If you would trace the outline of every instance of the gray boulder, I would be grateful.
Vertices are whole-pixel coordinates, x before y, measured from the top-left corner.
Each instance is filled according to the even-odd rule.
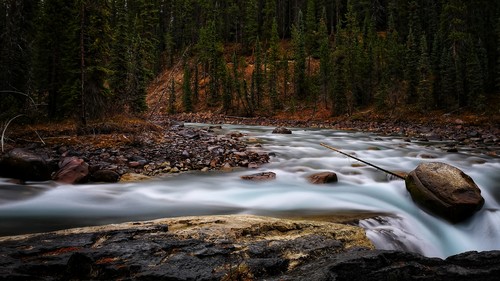
[[[20,148],[15,148],[5,154],[3,158],[0,161],[0,176],[3,177],[19,179],[23,181],[43,181],[50,180],[50,174],[51,174],[49,166],[41,156]]]
[[[292,131],[284,127],[279,127],[275,128],[272,132],[274,134],[292,134]]]
[[[263,173],[258,173],[249,175],[241,176],[241,179],[245,180],[254,181],[267,181],[276,179],[276,174],[273,172],[261,172]]]
[[[431,212],[444,218],[452,222],[459,222],[466,219],[483,207],[484,199],[478,186],[473,182],[472,178],[459,169],[448,164],[436,162],[430,163],[422,163],[406,177],[406,187],[415,202]]]

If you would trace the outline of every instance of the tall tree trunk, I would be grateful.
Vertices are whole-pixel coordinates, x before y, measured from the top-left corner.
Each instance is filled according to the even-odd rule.
[[[86,116],[85,95],[85,58],[84,35],[85,13],[85,7],[83,1],[81,4],[81,13],[80,18],[81,16],[80,33],[80,44],[81,66],[81,91],[80,95],[81,99],[81,119],[82,125],[86,126],[87,122]]]

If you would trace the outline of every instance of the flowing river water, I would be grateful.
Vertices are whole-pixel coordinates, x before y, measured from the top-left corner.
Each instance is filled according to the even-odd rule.
[[[53,183],[33,183],[26,185],[15,185],[8,183],[6,179],[0,179],[0,235],[8,235],[52,230],[72,227],[179,216],[222,214],[253,214],[275,216],[308,216],[325,217],[346,214],[364,214],[365,219],[359,220],[358,225],[365,228],[367,235],[379,249],[395,249],[411,251],[434,257],[444,257],[470,250],[500,250],[500,159],[461,148],[459,153],[449,153],[442,149],[446,142],[405,142],[402,138],[377,136],[373,134],[320,129],[294,129],[291,135],[272,134],[272,127],[225,125],[224,130],[242,132],[251,142],[251,149],[274,153],[270,163],[254,170],[240,169],[229,172],[194,172],[142,182],[98,185],[60,185]],[[390,180],[386,174],[371,167],[359,165],[357,161],[320,146],[322,142],[389,170],[409,172],[422,162],[435,161],[444,162],[459,168],[472,177],[481,190],[485,201],[484,207],[468,220],[457,224],[453,224],[427,213],[414,204],[402,180]],[[314,185],[307,181],[306,176],[321,171],[335,171],[340,181],[334,184]],[[265,171],[276,172],[277,180],[266,182],[252,182],[241,180],[240,176]],[[200,127],[204,124],[186,124],[186,126]]]

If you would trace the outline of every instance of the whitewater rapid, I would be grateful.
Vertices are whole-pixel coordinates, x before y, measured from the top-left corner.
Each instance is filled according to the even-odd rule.
[[[191,172],[172,177],[160,178],[145,182],[96,185],[58,185],[54,183],[33,183],[25,186],[9,184],[5,179],[0,179],[0,235],[46,231],[71,227],[189,215],[238,214],[278,215],[288,213],[304,215],[312,214],[334,215],[338,213],[366,213],[381,214],[359,222],[377,248],[405,250],[420,253],[427,256],[444,257],[470,250],[500,250],[500,159],[469,150],[460,149],[458,153],[449,153],[444,150],[445,142],[408,142],[398,137],[383,137],[367,133],[313,129],[294,129],[291,135],[272,134],[272,127],[223,125],[225,132],[237,131],[246,135],[250,149],[274,154],[270,163],[254,170],[239,169],[229,172]],[[409,172],[422,162],[437,161],[450,164],[470,175],[481,189],[485,202],[484,207],[468,220],[457,224],[453,224],[429,214],[415,205],[408,193],[403,180],[389,180],[387,175],[371,167],[362,165],[357,161],[322,147],[319,143],[325,143],[388,170]],[[310,174],[323,171],[335,171],[339,179],[338,183],[322,185],[311,185],[306,178]],[[265,171],[276,172],[277,180],[266,182],[250,182],[241,180],[240,176]],[[186,126],[201,127],[205,124],[186,124]]]

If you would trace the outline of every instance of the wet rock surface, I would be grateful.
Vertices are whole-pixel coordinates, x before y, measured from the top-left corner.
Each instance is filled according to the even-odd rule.
[[[241,179],[251,181],[266,181],[275,180],[276,178],[276,173],[272,172],[263,172],[261,173],[256,173],[248,175],[241,176]]]
[[[201,280],[455,280],[496,280],[500,271],[500,251],[480,252],[470,252],[450,257],[445,260],[403,252],[375,250],[361,228],[327,222],[304,220],[291,220],[243,215],[227,216],[187,217],[74,229],[48,233],[6,237],[0,237],[0,280]]]
[[[414,201],[432,212],[453,222],[458,222],[464,220],[472,215],[482,207],[484,203],[484,199],[481,195],[481,191],[472,178],[459,169],[448,164],[437,162],[432,162],[428,163],[423,163],[416,167],[406,178],[406,186]]]
[[[71,279],[120,280],[233,280],[236,275],[244,276],[246,280],[259,280],[291,272],[322,257],[347,251],[353,248],[372,249],[372,243],[365,237],[363,229],[357,227],[324,222],[300,221],[241,215],[235,216],[188,217],[67,230],[50,233],[0,238],[0,280],[66,280]]]
[[[500,271],[500,251],[474,252],[468,252],[448,257],[447,259],[429,258],[416,254],[404,252],[376,250],[372,251],[361,250],[347,252],[323,257],[314,263],[306,265],[286,275],[267,280],[309,280],[362,281],[417,280],[442,281],[496,280]]]

